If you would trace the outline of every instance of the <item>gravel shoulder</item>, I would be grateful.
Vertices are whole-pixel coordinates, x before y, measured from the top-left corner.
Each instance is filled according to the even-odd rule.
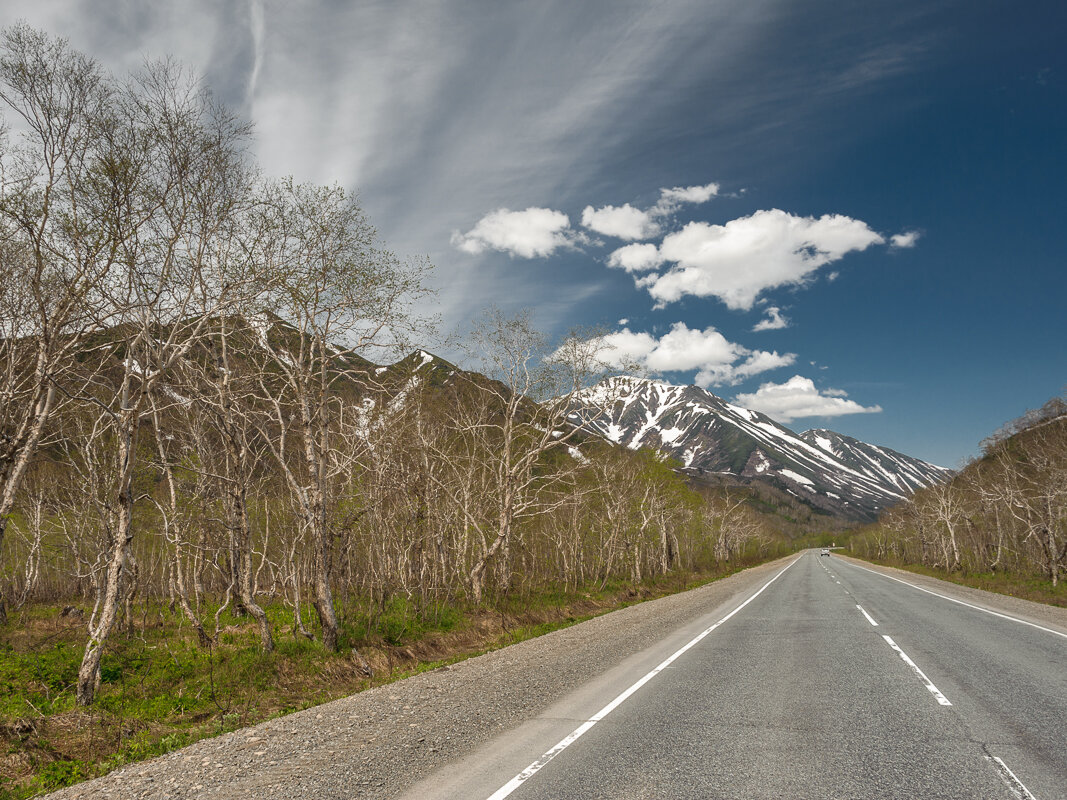
[[[498,735],[532,718],[631,654],[653,646],[675,630],[756,587],[793,558],[788,557],[737,573],[696,589],[621,609],[546,635],[339,700],[195,744],[156,759],[127,766],[98,779],[47,795],[54,800],[189,798],[394,798],[441,766],[463,758]]]

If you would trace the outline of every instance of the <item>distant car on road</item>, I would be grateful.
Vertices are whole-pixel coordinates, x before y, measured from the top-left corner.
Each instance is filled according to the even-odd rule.
[[[830,554],[830,550],[826,548],[825,548],[821,550],[820,555],[821,556],[829,556]]]

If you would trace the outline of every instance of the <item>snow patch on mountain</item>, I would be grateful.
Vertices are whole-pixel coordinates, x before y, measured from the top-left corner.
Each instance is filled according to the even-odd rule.
[[[880,508],[898,501],[918,489],[946,479],[952,472],[881,446],[871,445],[822,428],[798,434],[760,413],[728,402],[697,386],[677,386],[657,380],[620,376],[603,382],[581,394],[570,420],[627,448],[651,447],[679,460],[685,469],[695,472],[729,473],[744,478],[775,482],[786,491],[802,486],[813,503],[824,510],[870,517]]]

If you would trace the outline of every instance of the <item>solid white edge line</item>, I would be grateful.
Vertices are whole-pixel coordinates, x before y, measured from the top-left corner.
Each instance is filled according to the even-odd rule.
[[[877,627],[878,623],[874,620],[868,612],[859,605],[857,604],[856,606],[866,618],[869,623],[873,626]]]
[[[1007,786],[1019,800],[1038,800],[1014,773],[1005,763],[1000,757],[986,755],[986,759],[992,762],[998,773]]]
[[[1035,623],[969,603],[925,588],[884,573],[855,564],[849,564],[854,567],[905,585],[918,590],[966,607],[1041,630],[1067,639],[1067,633],[1048,628]]]
[[[952,704],[940,691],[910,657],[895,643],[891,637],[887,635],[883,635],[884,640],[888,643],[922,680],[926,687],[942,706],[951,706]]]
[[[639,689],[709,634],[743,609],[791,567],[802,558],[803,554],[791,562],[734,610],[700,633],[628,688],[544,754],[490,796],[487,800],[502,800],[507,797],[526,781],[613,711]]]

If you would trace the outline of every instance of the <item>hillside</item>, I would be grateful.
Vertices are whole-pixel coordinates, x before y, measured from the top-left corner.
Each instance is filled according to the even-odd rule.
[[[912,499],[882,515],[877,524],[858,532],[851,541],[855,552],[879,560],[925,567],[960,576],[981,576],[990,588],[1018,593],[1048,602],[1064,602],[1062,589],[1067,562],[1067,402],[1056,397],[1039,410],[1026,413],[984,441],[982,455],[962,469],[951,481],[917,492]]]

